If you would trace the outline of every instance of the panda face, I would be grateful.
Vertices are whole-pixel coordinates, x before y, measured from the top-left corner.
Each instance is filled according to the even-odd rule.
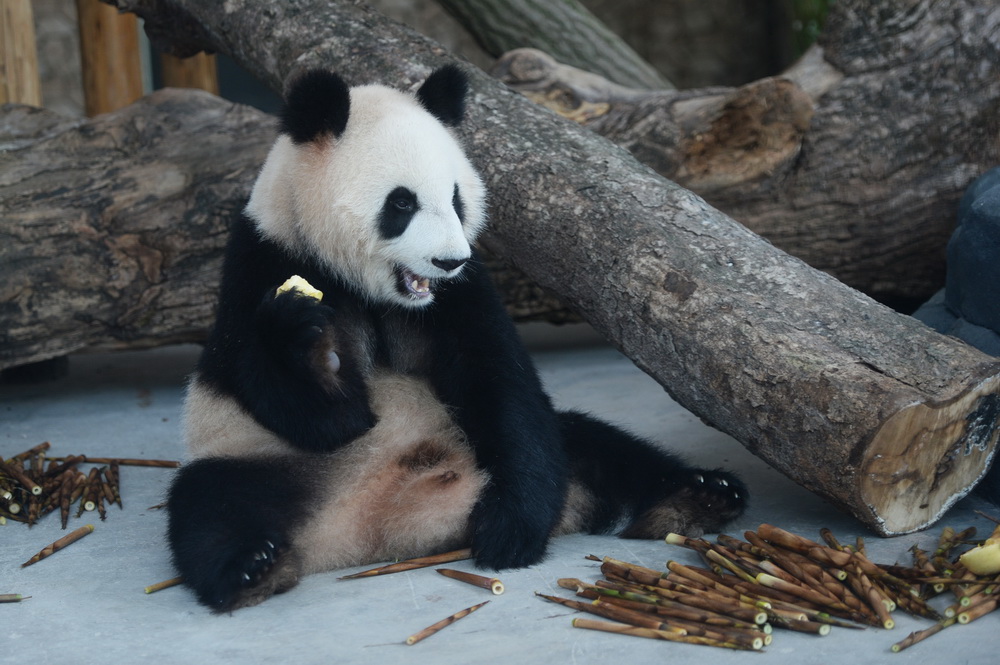
[[[485,222],[485,188],[450,129],[417,97],[382,86],[365,86],[349,89],[349,108],[343,128],[296,135],[295,131],[283,133],[272,148],[252,193],[247,211],[264,234],[298,253],[315,257],[370,300],[419,308],[433,302],[435,291],[443,281],[458,277]]]

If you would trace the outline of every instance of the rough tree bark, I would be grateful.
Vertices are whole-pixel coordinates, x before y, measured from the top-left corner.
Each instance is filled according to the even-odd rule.
[[[89,120],[72,119],[31,107],[6,107],[0,117],[0,348],[0,368],[46,359],[83,349],[135,348],[202,339],[214,313],[215,294],[229,219],[239,209],[268,150],[274,119],[250,108],[237,106],[203,92],[164,90],[119,111]]]
[[[463,136],[492,193],[493,230],[487,240],[518,261],[541,285],[554,288],[689,410],[721,429],[803,485],[849,511],[881,534],[900,534],[930,524],[980,477],[996,449],[1000,406],[1000,363],[886,308],[770,245],[690,192],[668,182],[602,138],[558,118],[472,71],[473,98]],[[305,67],[326,64],[355,81],[379,80],[413,85],[450,56],[418,36],[350,3],[313,0],[233,0],[224,4],[182,0],[118,0],[117,5],[138,11],[155,37],[178,35],[185,50],[207,47],[230,53],[274,88]],[[913,3],[880,3],[880,21],[892,21]],[[844,0],[836,5],[848,13],[866,9],[859,0]]]
[[[543,50],[563,62],[593,71],[619,84],[640,88],[665,89],[674,88],[664,77],[580,3],[575,0],[437,0],[469,32],[486,51],[495,57],[516,48],[531,47]]]
[[[1000,81],[996,63],[1000,62],[1000,7],[994,3],[893,3],[882,16],[860,2],[833,9],[821,43],[780,79],[765,79],[737,88],[653,92],[627,89],[558,63],[538,51],[522,50],[506,54],[493,73],[531,98],[620,144],[666,177],[705,197],[707,201],[795,256],[880,300],[918,305],[943,286],[944,248],[954,226],[958,198],[971,179],[1000,162]]]
[[[164,89],[122,110],[89,120],[71,119],[23,105],[0,108],[0,369],[32,363],[81,350],[136,349],[172,343],[203,341],[214,316],[222,254],[232,213],[242,207],[274,136],[274,117],[205,93]],[[492,273],[513,318],[523,321],[542,319],[555,322],[579,320],[564,304],[500,260],[491,260]]]

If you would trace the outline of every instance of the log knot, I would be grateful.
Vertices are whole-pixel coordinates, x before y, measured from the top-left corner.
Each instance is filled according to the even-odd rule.
[[[783,167],[789,166],[798,152],[813,115],[813,106],[810,97],[793,82],[782,78],[768,78],[740,87],[724,98],[717,112],[708,119],[707,126],[686,136],[681,149],[682,163],[676,175],[677,182],[702,193],[770,177]]]

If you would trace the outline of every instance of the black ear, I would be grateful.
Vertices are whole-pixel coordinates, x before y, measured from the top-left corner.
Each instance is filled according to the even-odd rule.
[[[417,93],[417,98],[423,107],[444,124],[448,126],[458,126],[463,119],[465,108],[465,100],[468,89],[467,77],[457,65],[445,65],[432,73],[421,86]]]
[[[310,70],[297,78],[290,86],[281,115],[281,132],[289,135],[296,144],[311,142],[322,134],[329,133],[336,137],[340,136],[346,127],[350,108],[349,86],[336,74],[322,70]]]

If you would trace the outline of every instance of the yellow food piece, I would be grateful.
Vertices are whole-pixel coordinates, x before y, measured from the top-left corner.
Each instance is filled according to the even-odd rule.
[[[964,553],[960,558],[960,562],[971,572],[977,575],[992,575],[1000,572],[1000,537],[991,537],[982,544]]]
[[[300,295],[322,301],[323,293],[314,287],[306,280],[297,274],[289,278],[277,289],[276,296],[288,291],[293,290],[297,291]]]

